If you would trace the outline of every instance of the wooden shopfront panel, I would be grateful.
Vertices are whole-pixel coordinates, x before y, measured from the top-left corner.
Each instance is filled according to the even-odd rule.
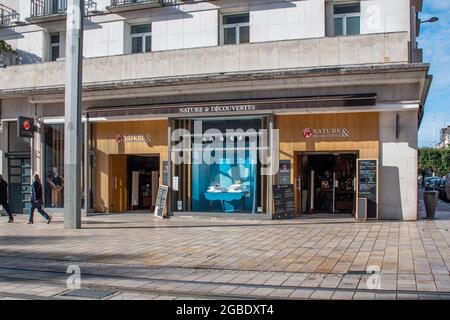
[[[275,127],[279,129],[280,147],[280,160],[290,160],[293,165],[293,170],[291,170],[291,183],[294,184],[294,180],[298,173],[297,155],[301,153],[310,152],[324,152],[335,153],[356,152],[361,159],[373,158],[379,159],[379,113],[344,113],[342,114],[331,114],[289,115],[278,115],[275,119]],[[317,136],[306,137],[304,133],[304,129],[346,129],[348,135],[325,137]],[[299,200],[299,194],[296,195],[296,209],[300,205]]]
[[[167,141],[168,124],[167,120],[152,120],[150,121],[100,122],[95,124],[94,138],[94,144],[96,152],[96,210],[103,212],[122,212],[127,210],[127,196],[122,196],[128,192],[126,184],[127,172],[126,155],[150,155],[159,156],[160,162],[160,184],[162,177],[162,161],[167,161],[168,142]],[[121,188],[113,188],[113,187],[122,180]]]

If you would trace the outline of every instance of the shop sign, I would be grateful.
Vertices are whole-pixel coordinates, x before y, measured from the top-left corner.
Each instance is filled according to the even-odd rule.
[[[164,217],[166,213],[167,197],[168,193],[168,186],[162,185],[160,185],[158,191],[155,206],[154,215],[155,217],[164,218]]]
[[[290,184],[290,179],[291,165],[291,161],[289,160],[280,160],[279,169],[279,184],[282,185],[286,185]]]
[[[166,114],[189,115],[193,114],[209,116],[222,113],[235,114],[278,110],[299,109],[334,108],[345,108],[355,106],[374,106],[376,103],[376,94],[369,94],[339,95],[312,96],[293,97],[283,98],[273,98],[253,100],[227,101],[219,102],[220,101],[200,102],[179,104],[175,103],[167,104],[155,104],[141,105],[131,108],[127,106],[118,106],[113,110],[101,107],[88,109],[89,113],[91,117],[114,115],[130,116],[154,114]]]
[[[28,138],[33,137],[33,134],[35,130],[34,119],[32,118],[22,117],[18,117],[18,137],[24,137]]]
[[[350,130],[347,128],[315,128],[307,127],[309,128],[305,128],[302,132],[303,136],[307,139],[322,138],[348,138],[350,135]]]
[[[238,112],[255,111],[256,109],[256,105],[214,105],[212,106],[200,106],[180,107],[179,109],[179,113],[206,113],[227,112]]]
[[[151,143],[152,141],[152,136],[149,134],[135,134],[125,135],[121,133],[117,133],[115,137],[116,142],[120,144],[123,143]]]

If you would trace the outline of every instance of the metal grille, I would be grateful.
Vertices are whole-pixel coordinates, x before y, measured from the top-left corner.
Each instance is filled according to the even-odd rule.
[[[138,4],[153,3],[158,3],[163,4],[163,0],[111,0],[111,6],[118,6],[134,4]]]
[[[19,16],[19,14],[14,10],[2,4],[0,4],[0,28],[10,26],[13,21],[18,20]]]
[[[62,14],[66,12],[67,8],[67,0],[32,0],[31,3],[31,16],[34,17],[45,16],[49,15]]]
[[[71,297],[83,298],[92,299],[97,299],[99,300],[105,298],[114,294],[116,292],[108,291],[97,290],[87,289],[76,289],[62,294],[62,296]]]

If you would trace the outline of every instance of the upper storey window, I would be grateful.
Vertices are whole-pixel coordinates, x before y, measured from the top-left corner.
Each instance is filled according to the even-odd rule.
[[[361,14],[360,3],[355,3],[351,4],[334,5],[334,36],[356,35],[360,34],[360,18]]]
[[[151,52],[151,24],[144,24],[142,25],[135,25],[131,26],[131,45],[132,53],[136,53]]]
[[[50,41],[49,56],[49,60],[52,61],[58,61],[56,60],[60,58],[60,51],[61,47],[60,40],[60,33],[54,33],[50,34]]]
[[[231,14],[223,15],[222,26],[222,43],[225,45],[231,44],[250,43],[249,17],[249,13],[241,13],[239,14]]]

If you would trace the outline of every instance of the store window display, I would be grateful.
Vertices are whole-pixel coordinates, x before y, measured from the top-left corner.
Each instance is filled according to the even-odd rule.
[[[193,119],[180,121],[190,133],[191,139],[191,149],[189,157],[192,161],[189,165],[184,164],[175,166],[174,175],[179,183],[179,189],[172,193],[175,199],[174,205],[177,211],[198,212],[196,213],[253,214],[263,213],[261,197],[262,192],[261,187],[262,178],[260,174],[261,168],[258,149],[259,137],[259,132],[262,122],[262,118],[236,118],[224,120],[220,119]],[[205,160],[206,155],[211,155],[214,161]]]
[[[63,202],[63,192],[64,180],[62,176],[60,175],[59,170],[57,167],[53,167],[53,174],[51,177],[47,178],[47,182],[50,186],[51,190],[51,203],[52,207],[62,207],[63,205],[62,200]]]
[[[44,204],[46,208],[64,208],[64,124],[58,124],[45,124],[44,129],[44,159],[43,176],[45,180],[43,178],[44,198]],[[82,133],[81,140],[81,150],[82,154],[81,159],[81,170],[83,170],[84,136]],[[80,192],[83,190],[84,181],[82,176],[82,188]]]

